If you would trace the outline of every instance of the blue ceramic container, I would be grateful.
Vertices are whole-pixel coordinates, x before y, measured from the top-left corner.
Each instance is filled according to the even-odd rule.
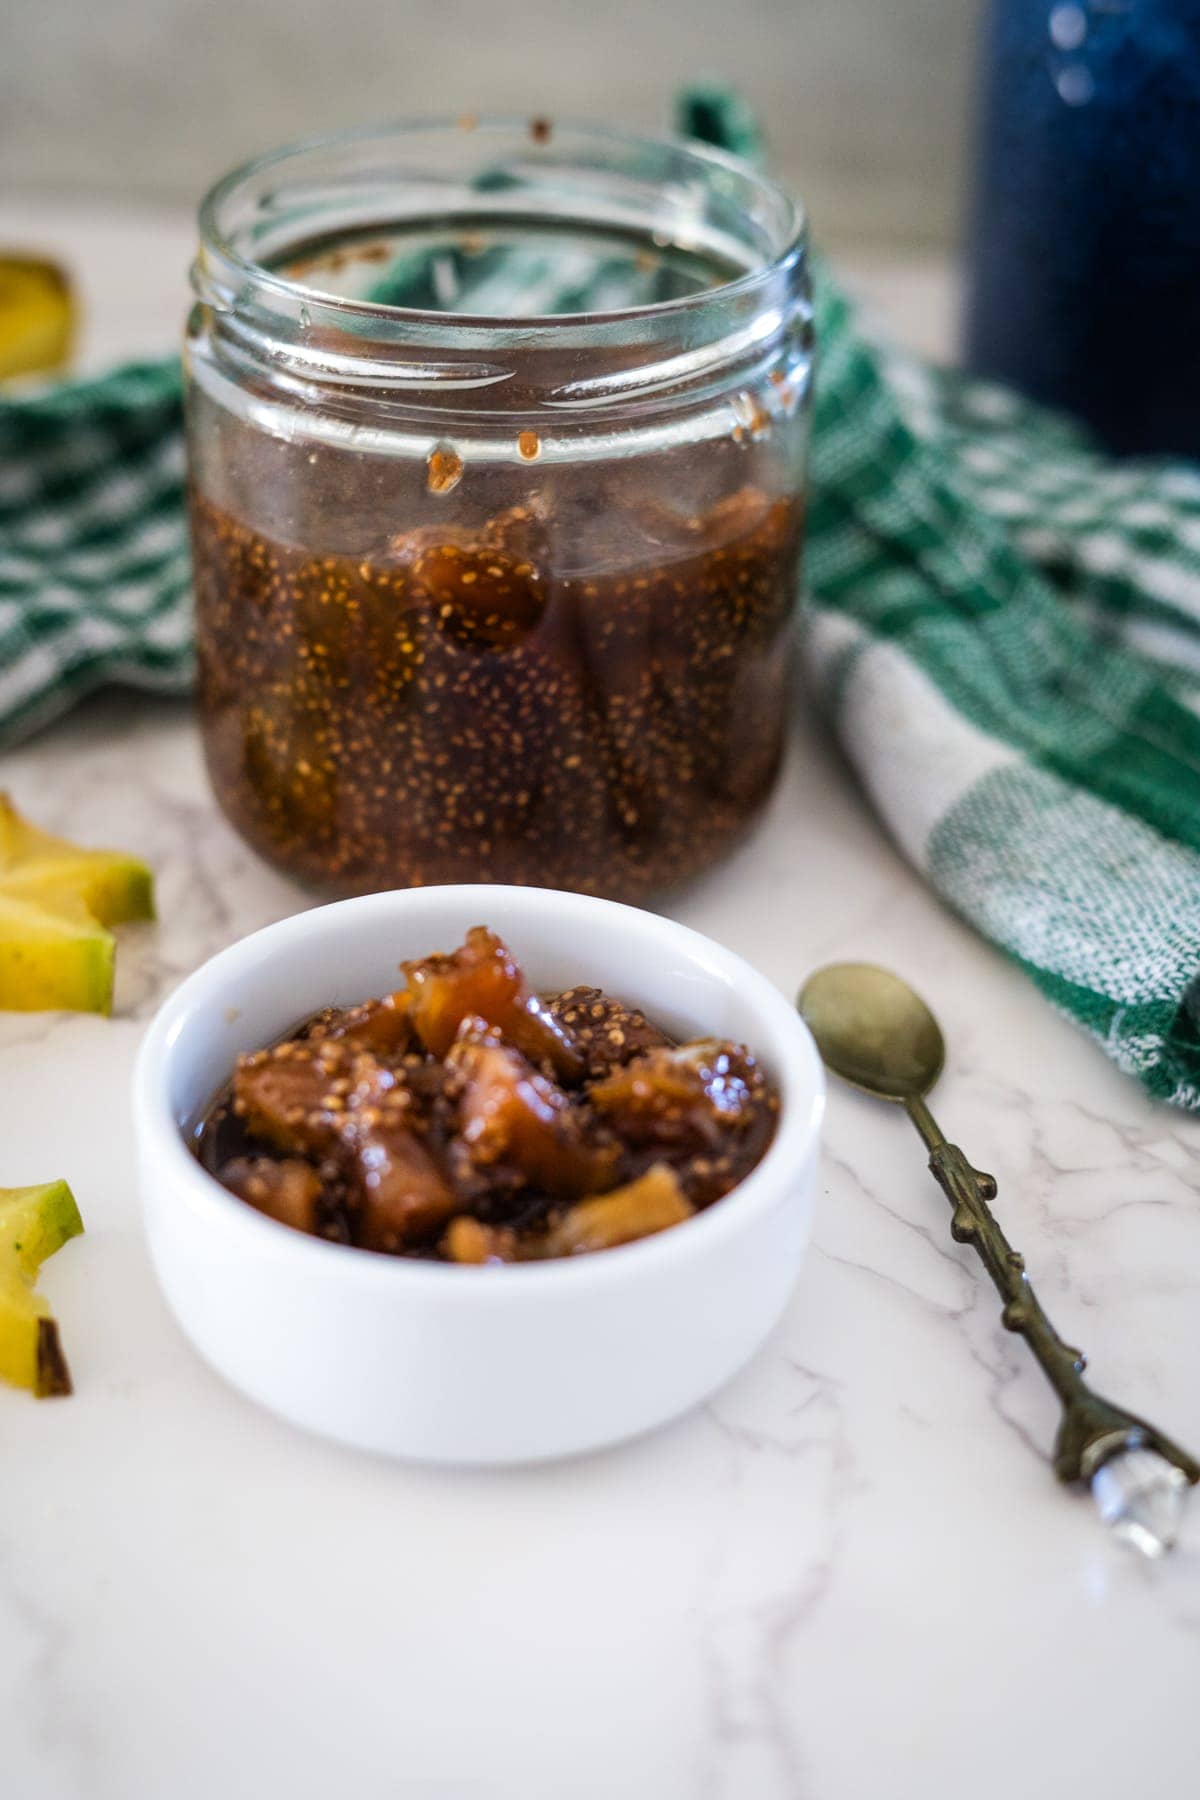
[[[1080,415],[1118,451],[1161,451],[1200,456],[1200,0],[1105,0],[1055,4],[1048,0],[992,0],[984,42],[979,153],[970,234],[966,349],[967,365]]]

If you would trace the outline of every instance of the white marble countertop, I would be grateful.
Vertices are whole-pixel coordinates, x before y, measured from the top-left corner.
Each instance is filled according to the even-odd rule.
[[[1045,1461],[1055,1410],[1023,1346],[1000,1330],[996,1300],[969,1255],[949,1241],[947,1210],[902,1119],[843,1090],[832,1093],[815,1241],[787,1318],[765,1352],[707,1408],[646,1440],[593,1458],[495,1476],[392,1467],[311,1440],[253,1408],[198,1361],[164,1310],[146,1258],[135,1201],[128,1106],[129,1067],[148,1014],[181,975],[233,938],[306,902],[242,846],[211,803],[187,707],[107,697],[3,760],[2,781],[40,822],[77,838],[136,848],[157,868],[162,924],[124,934],[116,1017],[0,1017],[0,1181],[70,1178],[89,1228],[44,1271],[77,1379],[74,1399],[48,1404],[0,1390],[0,1782],[14,1800],[212,1800],[215,1795],[420,1800],[914,1800],[966,1791],[976,1800],[1194,1791],[1198,1737],[1192,1714],[1200,1671],[1200,1514],[1175,1557],[1151,1568],[1107,1541],[1086,1500],[1059,1490]],[[937,1109],[951,1133],[1000,1178],[1002,1216],[1060,1329],[1088,1349],[1101,1387],[1200,1446],[1200,1133],[1194,1120],[1153,1107],[1012,969],[943,910],[892,850],[817,723],[802,719],[770,813],[742,853],[677,906],[680,916],[738,949],[788,992],[820,961],[861,954],[905,970],[937,1004],[952,1050]],[[73,246],[91,308],[87,360],[166,347],[175,330],[190,228],[176,216],[99,218],[4,206],[0,240]],[[860,273],[883,312],[910,341],[944,343],[952,293],[943,271],[871,261]]]

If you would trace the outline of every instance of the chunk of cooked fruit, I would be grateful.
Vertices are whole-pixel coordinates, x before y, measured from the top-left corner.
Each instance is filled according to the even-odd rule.
[[[508,1227],[488,1225],[470,1214],[458,1214],[448,1225],[442,1239],[442,1252],[447,1259],[454,1262],[479,1265],[518,1260],[518,1243],[516,1233]]]
[[[84,1228],[72,1192],[65,1181],[0,1190],[0,1377],[44,1397],[71,1392],[69,1371],[59,1343],[57,1327],[46,1302],[33,1286],[40,1264]]]
[[[654,1234],[689,1219],[694,1214],[674,1171],[666,1164],[655,1164],[640,1178],[599,1197],[588,1198],[571,1207],[546,1236],[542,1254],[550,1257],[561,1257],[619,1246]]]
[[[353,1232],[355,1242],[366,1248],[386,1252],[398,1252],[435,1231],[458,1210],[459,1201],[436,1160],[419,1135],[404,1124],[398,1113],[394,1120],[384,1119],[358,1129],[347,1140],[352,1174],[357,1188],[358,1210]]]
[[[436,1229],[457,1209],[457,1202],[435,1156],[422,1140],[425,1098],[419,1090],[423,1071],[417,1069],[418,1088],[409,1085],[404,1067],[389,1064],[350,1041],[320,1038],[292,1040],[242,1058],[235,1072],[233,1109],[249,1134],[292,1158],[329,1160],[336,1168],[345,1191],[352,1239],[367,1248],[396,1251]],[[440,1093],[441,1082],[424,1082]]]
[[[116,944],[106,926],[153,916],[152,874],[142,862],[117,852],[85,850],[40,830],[19,814],[7,795],[0,794],[0,1009],[111,1011]]]
[[[452,954],[431,956],[402,964],[412,998],[412,1022],[423,1046],[435,1056],[445,1057],[465,1019],[475,1017],[500,1030],[506,1039],[534,1063],[546,1062],[561,1081],[577,1082],[585,1072],[585,1063],[566,1029],[530,989],[517,962],[498,936],[483,926],[470,929],[464,944]]]
[[[653,1049],[613,1072],[588,1090],[591,1102],[629,1142],[669,1144],[687,1148],[717,1147],[730,1133],[750,1127],[768,1091],[765,1077],[752,1056],[744,1048],[719,1040],[700,1040],[684,1045]]]
[[[566,1032],[584,1059],[589,1077],[598,1078],[653,1048],[669,1046],[671,1040],[638,1009],[630,1007],[593,987],[577,986],[545,1001],[546,1010]]]
[[[337,1144],[352,1080],[353,1052],[339,1045],[318,1046],[304,1041],[287,1040],[273,1048],[241,1057],[234,1072],[232,1108],[249,1133],[288,1155],[323,1154]]]
[[[404,1053],[416,1042],[411,1013],[411,996],[406,989],[344,1009],[331,1009],[312,1022],[306,1033],[304,1042],[334,1041],[346,1043],[382,1056],[396,1056]]]
[[[694,1204],[708,1204],[730,1191],[760,1159],[774,1132],[779,1101],[761,1067],[745,1048],[720,1040],[704,1040],[666,1049],[655,1049],[612,1073],[589,1089],[589,1101],[625,1144],[673,1162],[688,1197]]]
[[[517,646],[537,628],[545,609],[545,593],[536,567],[527,559],[517,559],[494,547],[467,547],[447,542],[443,532],[439,543],[426,546],[413,544],[410,556],[403,540],[393,540],[393,551],[410,563],[413,599],[430,603],[437,628],[455,643],[469,650],[497,652]]]
[[[609,1187],[615,1178],[619,1152],[614,1143],[590,1141],[581,1117],[562,1088],[535,1069],[528,1059],[481,1019],[467,1020],[446,1060],[463,1084],[458,1114],[460,1137],[472,1164],[486,1166],[502,1162],[515,1163],[527,1178],[557,1197],[571,1197]]]
[[[222,1182],[252,1207],[281,1223],[300,1231],[315,1233],[318,1228],[320,1204],[323,1190],[320,1175],[315,1167],[299,1159],[263,1156],[234,1158],[222,1167]]]

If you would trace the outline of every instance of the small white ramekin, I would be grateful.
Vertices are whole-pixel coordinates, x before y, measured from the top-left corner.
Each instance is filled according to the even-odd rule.
[[[823,1074],[811,1038],[789,1001],[740,958],[690,929],[651,913],[589,897],[529,888],[479,885],[386,892],[301,913],[233,945],[187,978],[155,1016],[133,1078],[140,1190],[152,1259],[169,1304],[192,1343],[229,1381],[265,1406],[312,1431],[373,1451],[431,1461],[498,1465],[586,1451],[635,1435],[678,1415],[718,1389],[756,1351],[784,1309],[809,1237],[824,1098]],[[765,1158],[729,1196],[681,1226],[625,1247],[548,1263],[479,1268],[401,1260],[317,1240],[273,1222],[229,1193],[194,1160],[187,1137],[241,1052],[267,1044],[322,1006],[351,1003],[396,986],[399,960],[454,947],[475,923],[498,930],[542,992],[582,983],[603,987],[682,1035],[715,1035],[745,1042],[761,1059],[782,1089],[780,1126]]]

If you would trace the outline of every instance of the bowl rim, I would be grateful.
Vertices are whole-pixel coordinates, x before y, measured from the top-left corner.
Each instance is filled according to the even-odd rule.
[[[492,1299],[534,1286],[548,1292],[564,1285],[619,1282],[641,1270],[703,1252],[736,1235],[771,1205],[788,1173],[802,1169],[817,1145],[827,1093],[823,1068],[809,1029],[779,989],[741,956],[703,933],[657,913],[597,897],[544,888],[481,883],[394,889],[308,908],[261,928],[219,951],[184,978],[155,1012],[138,1053],[133,1074],[133,1110],[140,1185],[144,1186],[148,1163],[209,1226],[282,1258],[309,1262],[310,1270],[359,1284],[390,1286],[396,1293],[439,1286],[446,1295],[485,1291]],[[189,1147],[168,1100],[171,1072],[190,1023],[203,1009],[233,1005],[238,974],[269,950],[273,957],[300,955],[316,941],[334,939],[354,918],[477,898],[480,918],[486,921],[490,896],[502,896],[505,908],[527,908],[531,925],[554,909],[574,910],[581,922],[612,935],[632,931],[650,943],[669,944],[741,994],[773,1040],[765,1055],[773,1064],[782,1102],[777,1130],[763,1158],[731,1192],[678,1226],[609,1250],[538,1262],[496,1265],[461,1265],[375,1254],[297,1231],[256,1211],[203,1168]]]

